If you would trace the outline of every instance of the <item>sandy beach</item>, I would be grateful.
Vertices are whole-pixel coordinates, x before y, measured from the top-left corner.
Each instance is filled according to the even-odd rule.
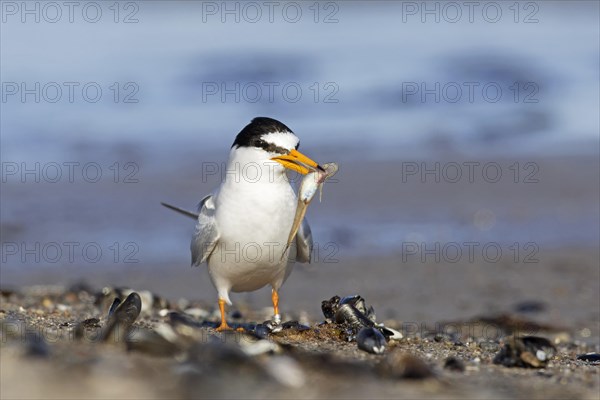
[[[283,321],[297,320],[311,328],[306,331],[290,329],[268,335],[267,342],[277,349],[255,356],[233,356],[241,341],[214,332],[214,327],[198,327],[197,348],[173,352],[165,343],[140,336],[129,342],[98,342],[97,333],[107,324],[107,306],[112,298],[102,300],[101,287],[109,282],[132,283],[140,293],[149,290],[170,300],[168,306],[156,303],[134,323],[134,332],[164,329],[170,322],[163,310],[184,313],[179,307],[203,311],[200,318],[197,311],[188,311],[191,320],[218,322],[216,306],[204,300],[212,290],[207,284],[193,285],[175,274],[145,273],[141,270],[114,271],[88,276],[91,286],[20,286],[15,292],[3,291],[0,312],[2,319],[2,398],[311,398],[568,398],[595,399],[600,385],[599,366],[577,360],[577,356],[598,350],[598,314],[594,304],[598,279],[597,252],[566,248],[531,269],[505,262],[493,269],[474,265],[453,265],[452,270],[437,264],[408,263],[402,267],[405,279],[397,281],[397,259],[357,259],[356,262],[299,269],[283,293]],[[321,325],[320,301],[335,295],[360,293],[376,310],[378,320],[404,334],[402,340],[390,341],[384,355],[370,355],[344,339],[335,324]],[[558,350],[543,369],[510,368],[492,363],[500,348],[514,336],[533,335],[549,339]],[[270,318],[266,290],[242,297],[228,315],[234,325]],[[377,278],[357,282],[340,280],[339,275],[358,274],[367,267]],[[84,339],[77,339],[78,325],[97,317]],[[460,360],[458,370],[448,366],[448,358]],[[39,283],[51,278],[42,275],[35,278]],[[186,292],[197,292],[198,296],[182,297]],[[198,272],[187,270],[180,277]]]
[[[98,398],[275,397],[472,398],[595,398],[600,382],[598,367],[578,361],[575,356],[600,350],[598,247],[579,245],[551,245],[552,237],[541,233],[536,252],[511,252],[512,239],[501,240],[488,236],[498,225],[481,231],[481,244],[470,254],[464,243],[473,238],[464,235],[452,240],[428,242],[429,253],[409,246],[420,241],[418,237],[392,237],[399,242],[394,246],[378,246],[380,255],[365,253],[360,234],[343,216],[352,215],[366,202],[374,206],[360,212],[389,215],[391,220],[430,219],[429,210],[443,217],[441,224],[476,224],[474,216],[482,207],[493,212],[499,222],[510,215],[527,223],[552,212],[566,220],[579,221],[579,215],[593,215],[599,191],[593,179],[596,157],[534,159],[539,168],[538,183],[516,190],[512,179],[492,185],[487,182],[441,183],[415,180],[402,183],[401,164],[383,161],[363,164],[343,163],[338,182],[325,187],[324,203],[312,205],[308,215],[314,227],[337,218],[339,223],[317,231],[335,238],[333,250],[323,247],[312,265],[298,265],[280,293],[284,321],[296,320],[311,328],[308,333],[272,333],[268,340],[285,347],[271,356],[260,355],[261,369],[283,356],[308,383],[299,388],[264,373],[233,386],[227,383],[241,366],[216,365],[220,378],[189,380],[181,370],[197,364],[190,352],[158,357],[139,351],[125,351],[125,346],[73,340],[73,332],[79,322],[96,317],[99,330],[107,324],[107,304],[94,297],[105,288],[130,288],[141,293],[147,291],[170,302],[167,310],[182,312],[177,304],[196,304],[205,317],[192,316],[197,322],[216,321],[215,292],[204,268],[190,268],[187,259],[187,220],[157,206],[159,197],[185,206],[198,191],[184,175],[179,181],[161,181],[161,174],[132,188],[126,195],[141,198],[135,208],[123,207],[107,218],[136,220],[148,212],[163,231],[178,237],[180,253],[167,254],[173,262],[145,262],[152,253],[141,253],[137,263],[26,265],[16,256],[2,268],[3,297],[0,307],[3,324],[2,398],[82,397]],[[384,356],[369,355],[330,331],[323,332],[321,302],[335,295],[345,296],[359,294],[375,309],[378,321],[403,333],[403,340],[391,342]],[[493,364],[494,357],[515,330],[550,339],[557,347],[557,354],[544,369],[509,368]],[[270,297],[267,288],[253,293],[233,294],[234,307],[229,312],[240,323],[260,322],[270,316]],[[412,354],[427,365],[432,377],[413,379],[390,377],[380,370],[399,354]],[[26,332],[52,332],[41,357],[24,356],[31,345]],[[151,330],[170,322],[158,308],[141,316],[133,326]],[[36,186],[8,186],[2,210],[24,206],[9,199]],[[3,223],[4,236],[17,243],[29,234],[29,229]],[[466,369],[457,373],[443,367],[449,356],[460,358]],[[484,243],[495,243],[504,252],[500,258],[479,252]],[[351,177],[366,182],[358,193],[345,184]],[[464,252],[461,256],[441,250],[449,243],[458,244]],[[84,295],[67,295],[74,284],[87,289]],[[500,165],[511,166],[514,159],[494,159]],[[62,207],[58,190],[56,204],[49,198],[49,207]],[[211,327],[197,328],[207,335],[217,335]],[[27,327],[13,333],[15,320]],[[103,191],[114,187],[107,185],[89,189]],[[76,373],[76,383],[66,378]],[[391,171],[385,177],[375,171]],[[151,187],[161,189],[149,196]],[[250,369],[256,360],[246,360]]]

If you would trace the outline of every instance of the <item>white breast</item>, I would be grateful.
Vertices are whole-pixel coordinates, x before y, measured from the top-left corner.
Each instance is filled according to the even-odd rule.
[[[297,199],[292,187],[286,178],[283,167],[279,163],[265,159],[265,151],[258,149],[240,148],[232,150],[225,180],[221,186],[215,200],[216,208],[216,221],[220,235],[219,243],[208,260],[209,271],[221,298],[228,299],[223,292],[228,290],[237,291],[250,291],[258,289],[268,284],[272,284],[278,289],[289,274],[291,266],[287,259],[281,259],[294,217]],[[295,258],[295,254],[290,254],[290,258]],[[255,161],[260,159],[268,161]]]

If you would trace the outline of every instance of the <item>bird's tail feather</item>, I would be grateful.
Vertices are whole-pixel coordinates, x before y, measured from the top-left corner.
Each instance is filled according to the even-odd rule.
[[[181,214],[194,219],[198,219],[199,215],[199,214],[194,212],[183,209],[169,204],[164,202],[161,202],[162,205],[168,208]]]

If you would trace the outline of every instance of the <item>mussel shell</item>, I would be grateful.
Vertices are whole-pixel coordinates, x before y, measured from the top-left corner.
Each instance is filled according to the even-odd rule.
[[[116,297],[113,301],[109,309],[108,314],[109,318],[111,316],[121,303],[122,302],[120,298]]]
[[[114,333],[115,341],[119,341],[126,337],[130,330],[132,325],[140,314],[142,305],[141,298],[136,292],[132,292],[124,301],[117,306],[109,316],[103,336],[103,340],[108,340]]]
[[[339,306],[340,301],[340,297],[336,295],[331,298],[327,300],[322,301],[321,307],[324,317],[329,320],[333,321],[335,318],[335,314]]]
[[[340,305],[345,304],[349,304],[355,307],[361,311],[361,312],[365,312],[366,308],[365,304],[365,300],[359,295],[352,295],[350,296],[346,296],[340,299],[339,303]]]
[[[371,327],[375,324],[370,320],[362,313],[353,306],[349,304],[340,305],[335,314],[335,322],[339,324],[345,324],[357,329],[364,327]]]
[[[600,364],[600,354],[596,353],[586,353],[588,354],[583,354],[577,355],[577,360],[578,360],[593,364]]]
[[[375,312],[373,307],[367,307],[364,298],[359,295],[352,295],[341,298],[336,295],[331,298],[331,299],[323,301],[321,307],[323,314],[328,321],[335,321],[335,314],[340,306],[347,304],[354,307],[368,319],[375,323],[376,319]]]
[[[374,322],[376,322],[376,316],[374,308],[371,306],[369,306],[364,313],[367,318]]]
[[[257,324],[251,332],[252,333],[257,337],[261,339],[266,339],[268,338],[271,331],[267,325],[263,324]]]
[[[141,299],[138,293],[133,292],[116,308],[111,316],[114,316],[118,321],[118,322],[130,325],[134,323],[141,311],[142,304]]]
[[[358,348],[364,351],[374,354],[383,354],[386,348],[386,339],[382,333],[377,329],[373,327],[361,328],[356,337]]]
[[[339,302],[340,305],[349,304],[353,306],[360,312],[373,322],[375,322],[375,312],[372,306],[368,307],[366,305],[365,299],[359,295],[354,295],[350,296],[346,296],[342,298]]]

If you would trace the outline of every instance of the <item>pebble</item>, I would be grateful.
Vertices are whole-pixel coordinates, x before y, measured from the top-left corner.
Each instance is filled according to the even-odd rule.
[[[170,310],[165,308],[164,308],[160,310],[159,309],[158,315],[161,317],[165,317],[169,314]]]
[[[52,309],[54,307],[54,303],[50,298],[46,297],[42,300],[42,306],[48,309]]]
[[[56,306],[57,310],[61,312],[65,312],[70,311],[71,307],[67,305],[61,304],[57,304]]]

